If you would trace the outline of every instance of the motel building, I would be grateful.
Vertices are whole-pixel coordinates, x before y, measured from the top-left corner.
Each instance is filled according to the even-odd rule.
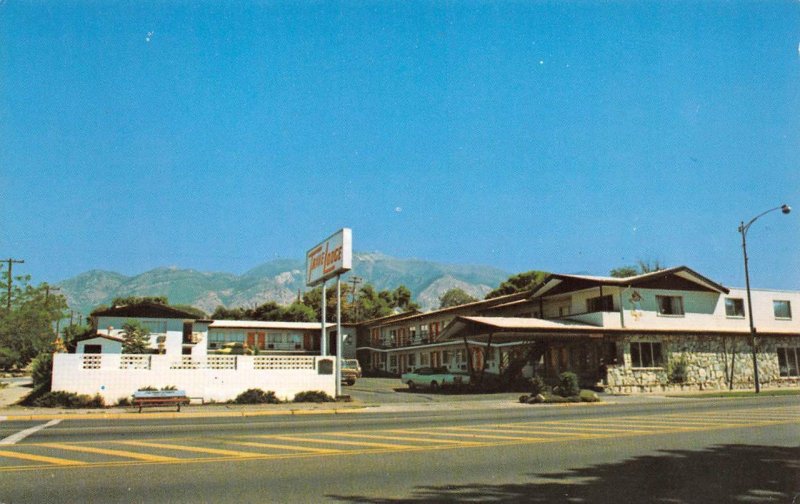
[[[343,324],[342,358],[357,357],[366,374],[393,376],[421,367],[445,367],[451,371],[466,372],[481,380],[487,377],[511,383],[537,374],[554,383],[563,371],[575,371],[584,387],[601,387],[612,393],[641,393],[678,390],[750,389],[755,385],[746,291],[723,286],[684,266],[626,278],[552,274],[530,290],[430,312],[408,312],[354,324]],[[335,396],[334,357],[336,350],[336,324],[326,323],[329,355],[320,355],[321,323],[241,321],[197,319],[194,315],[156,302],[131,306],[117,306],[93,314],[94,336],[78,343],[75,354],[57,353],[54,358],[53,389],[93,395],[100,394],[111,404],[143,387],[175,386],[196,399],[226,401],[251,387],[275,391],[279,398],[290,399],[299,391],[320,390]],[[800,303],[800,291],[751,290],[759,376],[762,387],[800,386],[800,322],[794,311]],[[123,324],[134,319],[150,330],[150,353],[140,355],[122,354]]]
[[[562,371],[576,372],[583,386],[601,386],[611,393],[642,393],[672,390],[754,388],[754,372],[745,289],[730,289],[684,266],[626,278],[551,274],[530,291],[425,313],[412,313],[373,320],[360,324],[357,354],[363,368],[375,374],[397,375],[414,368],[431,366],[478,375],[489,374],[510,381],[536,374],[553,383]],[[757,354],[760,385],[766,387],[800,386],[800,322],[791,309],[800,305],[800,291],[751,290],[754,324],[757,329]]]

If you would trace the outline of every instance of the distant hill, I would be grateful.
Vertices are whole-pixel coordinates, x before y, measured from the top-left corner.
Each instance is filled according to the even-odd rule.
[[[279,259],[262,264],[240,275],[173,268],[157,268],[135,276],[126,276],[118,273],[99,270],[92,270],[63,281],[59,285],[71,308],[87,314],[97,305],[110,303],[113,298],[124,296],[167,296],[171,304],[190,304],[210,313],[220,304],[229,307],[250,306],[268,301],[275,301],[281,304],[291,303],[305,289],[305,264],[303,260]],[[451,288],[458,287],[477,298],[481,298],[509,276],[508,272],[485,266],[457,265],[439,263],[417,259],[400,259],[377,253],[354,253],[353,271],[342,277],[344,281],[355,274],[379,290],[393,289],[402,284],[410,289],[416,301],[426,310],[437,308],[440,296]]]

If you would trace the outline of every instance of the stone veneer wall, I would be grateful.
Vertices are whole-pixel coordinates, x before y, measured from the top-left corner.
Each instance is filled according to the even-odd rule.
[[[727,390],[731,366],[733,361],[734,378],[733,389],[754,389],[752,354],[748,336],[696,335],[651,336],[643,335],[621,338],[618,342],[624,361],[621,365],[609,366],[607,390],[612,393],[640,393],[689,390]],[[777,347],[800,347],[800,337],[759,337],[759,350],[757,356],[759,367],[759,379],[762,387],[800,386],[800,377],[784,378],[779,375]],[[631,341],[641,341],[662,342],[663,367],[653,368],[632,368],[630,349]],[[685,357],[687,364],[687,378],[683,384],[670,383],[668,376],[668,361]]]

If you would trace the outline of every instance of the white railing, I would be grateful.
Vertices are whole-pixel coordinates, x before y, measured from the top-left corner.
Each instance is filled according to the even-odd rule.
[[[253,356],[253,369],[258,370],[292,370],[315,369],[314,357],[296,356]]]
[[[119,369],[151,369],[151,355],[126,355],[124,354],[120,356],[120,362]]]
[[[208,355],[206,363],[206,367],[209,369],[226,369],[233,370],[237,369],[237,356],[233,355]]]
[[[83,354],[81,359],[82,363],[82,369],[102,369],[102,354]]]

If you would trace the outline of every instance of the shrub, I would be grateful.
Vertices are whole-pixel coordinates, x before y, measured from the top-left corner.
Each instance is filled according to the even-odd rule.
[[[233,402],[237,404],[277,404],[281,402],[276,396],[273,391],[268,391],[266,392],[258,388],[252,388],[243,392],[236,397]]]
[[[579,396],[580,391],[577,374],[570,372],[563,372],[559,376],[558,394],[563,397]]]
[[[686,382],[688,373],[688,363],[685,355],[681,355],[678,359],[670,359],[668,366],[667,373],[670,384],[671,383],[681,384]]]
[[[31,373],[34,389],[41,393],[47,392],[51,390],[53,359],[53,354],[47,352],[43,352],[33,359],[31,366]]]
[[[600,400],[596,393],[590,390],[581,390],[579,396],[581,402],[599,402]]]
[[[295,395],[293,402],[313,402],[317,403],[324,402],[332,402],[336,400],[323,391],[303,391],[305,392],[300,392]]]
[[[122,397],[117,400],[116,406],[121,407],[126,407],[131,405],[131,400],[127,397]]]
[[[33,401],[33,405],[39,407],[60,407],[72,409],[75,408],[101,408],[105,407],[105,403],[102,397],[98,394],[93,397],[85,394],[77,394],[73,392],[55,391],[51,391],[37,398]]]
[[[535,395],[542,394],[548,391],[548,387],[543,378],[538,375],[534,375],[530,380],[530,387],[531,395]]]

